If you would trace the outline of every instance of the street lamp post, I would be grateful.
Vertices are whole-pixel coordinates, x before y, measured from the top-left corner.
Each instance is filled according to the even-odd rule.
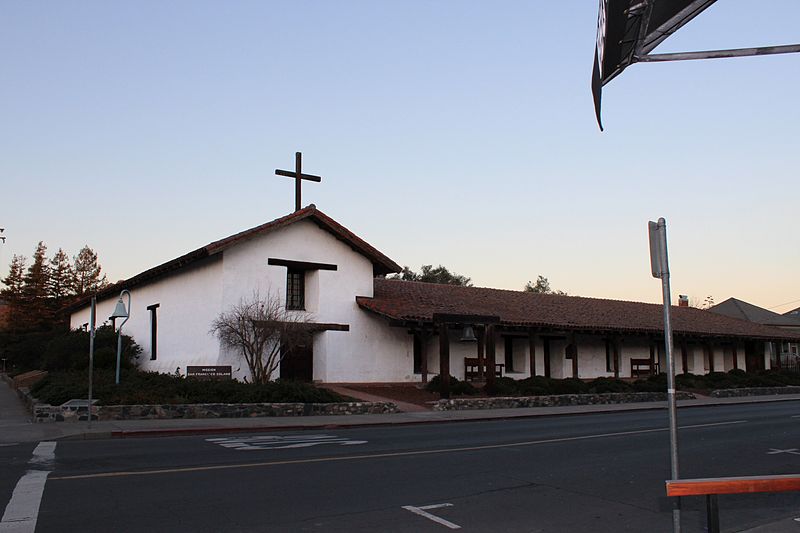
[[[122,328],[129,318],[129,313],[131,306],[131,293],[127,290],[122,290],[114,311],[110,318],[114,319],[119,318],[124,318],[118,329],[118,337],[116,363],[116,376],[115,383],[118,385],[120,381],[120,369],[121,361],[122,341],[121,336],[122,332]],[[127,294],[128,300],[127,310],[123,301],[123,296]]]
[[[670,447],[671,479],[675,480],[679,479],[679,465],[677,419],[675,380],[675,369],[673,349],[673,338],[671,322],[671,295],[666,226],[665,218],[659,218],[657,222],[649,221],[648,230],[650,246],[651,270],[654,278],[660,278],[662,282],[663,314],[667,371],[667,392],[669,421]],[[680,533],[681,529],[680,516],[680,498],[673,498],[673,533]]]

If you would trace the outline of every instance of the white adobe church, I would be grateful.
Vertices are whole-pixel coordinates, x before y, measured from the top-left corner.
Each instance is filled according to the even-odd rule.
[[[145,370],[171,373],[195,365],[232,365],[234,378],[247,378],[247,366],[237,353],[229,351],[208,331],[216,316],[257,291],[276,294],[289,308],[310,314],[310,344],[291,358],[286,358],[274,376],[323,382],[421,382],[442,371],[461,379],[482,378],[486,368],[495,368],[495,374],[521,379],[533,375],[588,378],[642,376],[665,369],[661,305],[653,304],[391,280],[384,276],[401,270],[399,265],[312,205],[291,214],[212,243],[111,286],[97,295],[97,317],[111,316],[121,288],[132,293],[132,308],[125,329],[144,349],[139,365]],[[799,334],[687,307],[673,308],[676,372],[701,373],[734,369],[758,370],[780,363],[771,357],[773,343],[799,339]],[[89,322],[89,301],[81,301],[71,309],[71,328],[80,328]],[[471,326],[478,341],[460,342],[465,326]]]

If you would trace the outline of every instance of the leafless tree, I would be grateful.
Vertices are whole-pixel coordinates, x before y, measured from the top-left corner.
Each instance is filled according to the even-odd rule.
[[[264,297],[256,290],[250,297],[242,299],[228,310],[221,313],[212,323],[210,332],[220,340],[223,345],[238,351],[249,367],[251,378],[254,383],[267,383],[280,365],[282,357],[303,341],[308,334],[309,315],[303,312],[286,310],[278,296],[270,292]]]

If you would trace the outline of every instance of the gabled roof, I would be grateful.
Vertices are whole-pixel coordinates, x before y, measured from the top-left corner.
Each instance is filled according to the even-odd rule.
[[[433,313],[498,316],[501,325],[592,332],[626,332],[646,334],[663,334],[663,306],[656,304],[504,290],[381,279],[374,279],[374,297],[358,297],[357,302],[362,308],[399,323],[433,322]],[[800,340],[800,334],[794,333],[693,308],[673,307],[672,319],[674,334],[687,336]]]
[[[98,301],[117,294],[122,289],[129,289],[148,283],[201,261],[218,257],[225,250],[254,238],[273,232],[303,220],[309,220],[368,259],[372,262],[374,275],[381,275],[401,271],[401,267],[358,236],[316,208],[313,204],[288,215],[213,242],[179,257],[147,270],[128,279],[116,283],[98,292]],[[88,304],[90,298],[86,296],[76,301],[65,308],[69,311],[81,308]]]
[[[800,327],[800,316],[795,317],[779,314],[766,309],[735,298],[730,298],[708,309],[712,312],[744,320],[761,324],[779,327]]]

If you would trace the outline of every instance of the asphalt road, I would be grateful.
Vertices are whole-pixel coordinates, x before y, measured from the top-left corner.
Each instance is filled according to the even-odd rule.
[[[442,532],[454,529],[487,532],[566,532],[671,531],[670,503],[664,495],[664,480],[670,476],[666,411],[637,412],[341,430],[119,440],[59,441],[38,514],[37,532],[92,531],[194,531],[391,531]],[[800,473],[800,401],[680,410],[681,478],[745,475]],[[722,530],[735,531],[800,514],[800,493],[720,497]],[[1,447],[0,489],[0,506],[6,505],[36,443]],[[683,500],[684,531],[704,531],[704,500],[696,498]]]

